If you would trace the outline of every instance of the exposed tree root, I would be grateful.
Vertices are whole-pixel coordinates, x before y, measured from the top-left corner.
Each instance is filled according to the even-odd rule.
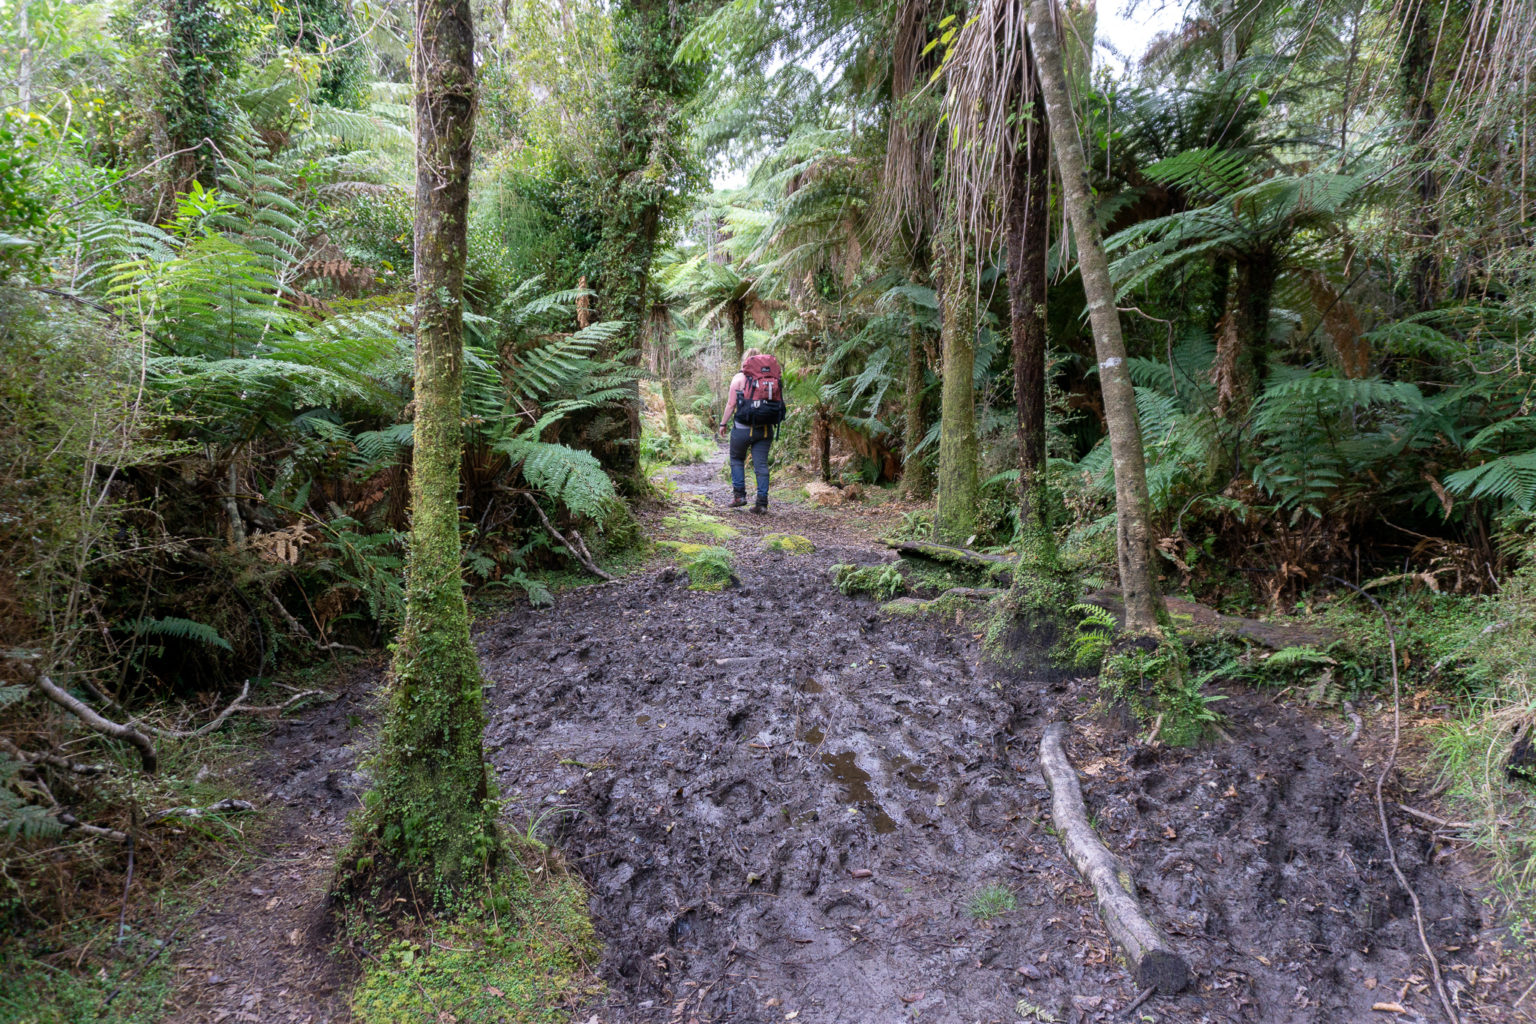
[[[1076,772],[1065,755],[1063,741],[1069,727],[1063,721],[1048,725],[1041,740],[1040,761],[1052,793],[1052,817],[1067,855],[1080,874],[1094,888],[1100,913],[1110,934],[1123,950],[1139,988],[1153,988],[1161,995],[1174,995],[1190,983],[1190,967],[1168,944],[1156,927],[1147,919],[1132,892],[1133,884],[1128,871],[1102,844],[1088,821]]]

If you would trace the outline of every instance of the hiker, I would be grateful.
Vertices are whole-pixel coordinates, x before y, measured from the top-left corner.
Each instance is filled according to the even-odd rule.
[[[755,348],[745,350],[740,370],[730,381],[728,401],[717,432],[722,433],[730,426],[729,453],[733,490],[732,509],[746,505],[745,458],[750,447],[757,486],[757,496],[751,511],[760,514],[767,512],[769,481],[768,454],[778,426],[786,415],[781,367],[777,360]]]

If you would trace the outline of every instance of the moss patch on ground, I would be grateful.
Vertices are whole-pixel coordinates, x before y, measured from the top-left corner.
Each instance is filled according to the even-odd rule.
[[[526,1024],[569,1020],[572,1007],[602,991],[591,969],[601,950],[587,911],[588,895],[578,879],[555,866],[541,853],[537,867],[526,862],[515,877],[498,882],[499,891],[486,899],[482,914],[474,918],[427,923],[418,934],[396,938],[365,961],[363,977],[352,995],[353,1011],[364,1024],[415,1024],[422,1021],[454,1020],[460,1024]]]
[[[727,548],[685,542],[661,541],[658,546],[673,550],[676,564],[689,575],[691,590],[720,591],[733,579],[732,554]]]
[[[766,550],[783,552],[787,554],[805,554],[814,552],[816,546],[807,538],[800,535],[781,533],[768,533],[761,539],[760,546]]]

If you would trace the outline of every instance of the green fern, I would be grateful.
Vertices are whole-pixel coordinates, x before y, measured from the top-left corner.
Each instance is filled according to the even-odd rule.
[[[125,623],[125,628],[138,636],[171,638],[190,641],[231,652],[231,646],[216,629],[206,624],[189,619],[174,617],[152,618],[142,617]]]

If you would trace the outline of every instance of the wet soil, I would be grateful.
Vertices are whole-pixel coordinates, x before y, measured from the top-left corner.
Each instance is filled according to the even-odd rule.
[[[519,611],[484,625],[477,636],[491,688],[488,752],[518,817],[539,819],[589,883],[595,920],[605,943],[603,1021],[1113,1020],[1137,994],[1049,826],[1049,796],[1036,763],[1040,729],[1055,716],[1080,718],[1070,750],[1106,843],[1130,862],[1151,912],[1199,974],[1192,991],[1142,1011],[1170,1021],[1368,1021],[1377,1002],[1400,1002],[1405,1020],[1438,1018],[1407,899],[1390,875],[1365,769],[1342,741],[1349,727],[1322,727],[1267,695],[1235,690],[1222,705],[1234,740],[1191,751],[1144,746],[1100,723],[1093,680],[1037,682],[998,674],[982,658],[978,623],[891,616],[830,586],[832,563],[886,561],[891,553],[829,511],[776,504],[766,518],[719,510],[743,535],[731,542],[740,585],[715,594],[689,590],[687,577],[665,566],[563,599],[553,611]],[[1465,875],[1424,830],[1396,820],[1399,859],[1423,900],[1430,933],[1469,1020],[1513,1019],[1482,1005],[1495,936]],[[679,473],[679,490],[726,499],[716,462]],[[760,550],[763,532],[801,533],[819,545],[807,556]],[[1013,909],[983,920],[970,909],[978,892],[1001,885],[1013,895]]]
[[[371,709],[383,662],[378,658],[342,672],[335,700],[276,723],[245,776],[264,819],[254,862],[220,883],[183,932],[176,951],[176,984],[168,1000],[165,1024],[341,1024],[351,1020],[348,996],[356,975],[352,964],[330,954],[332,938],[325,907],[327,889],[337,860],[348,839],[346,817],[359,803],[364,780],[355,770],[372,737]]]
[[[1387,866],[1372,799],[1382,724],[1371,720],[1353,749],[1343,742],[1348,729],[1246,689],[1221,704],[1232,740],[1188,751],[1145,746],[1095,712],[1093,680],[1008,678],[985,662],[975,621],[887,615],[831,586],[831,564],[890,560],[866,509],[815,509],[776,501],[767,517],[717,509],[742,535],[730,541],[738,584],[718,593],[689,591],[687,577],[662,561],[619,582],[561,594],[552,610],[517,609],[482,620],[475,631],[488,680],[486,746],[516,827],[557,843],[590,888],[607,994],[574,1018],[592,1024],[660,1022],[1117,1021],[1137,993],[1053,833],[1036,750],[1043,725],[1061,715],[1076,720],[1069,750],[1104,842],[1130,864],[1150,913],[1196,969],[1196,984],[1179,998],[1153,1000],[1138,1013],[1163,1021],[1353,1022],[1440,1020],[1407,902]],[[345,1021],[349,973],[326,953],[320,900],[362,781],[355,773],[375,671],[350,680],[341,699],[280,726],[254,773],[274,818],[268,853],[199,917],[182,951],[174,1021]],[[1465,1021],[1521,1021],[1509,1005],[1530,980],[1513,975],[1465,867],[1415,821],[1394,818],[1400,862],[1417,889]],[[679,493],[726,501],[718,459],[675,473]],[[766,532],[801,533],[818,547],[804,556],[762,550]],[[1400,1003],[1404,1014],[1372,1012],[1375,1003]]]

